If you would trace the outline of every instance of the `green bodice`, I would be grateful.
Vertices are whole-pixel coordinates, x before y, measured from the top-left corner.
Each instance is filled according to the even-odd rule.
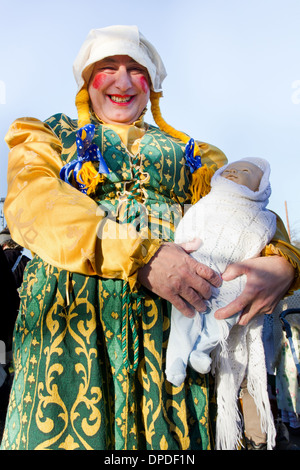
[[[118,134],[110,128],[93,121],[96,127],[93,141],[99,148],[110,171],[103,183],[98,185],[96,193],[92,196],[101,207],[108,212],[110,217],[118,219],[120,212],[120,205],[130,197],[142,205],[148,224],[155,235],[164,239],[172,239],[174,228],[182,217],[184,204],[188,204],[190,200],[189,185],[189,173],[185,164],[184,151],[186,146],[177,139],[173,138],[156,127],[151,126],[140,140],[138,151],[136,155],[131,154],[121,140]],[[64,144],[61,156],[63,162],[67,163],[77,158],[75,138],[78,130],[76,121],[71,119],[64,115],[58,115],[48,118],[47,122]]]

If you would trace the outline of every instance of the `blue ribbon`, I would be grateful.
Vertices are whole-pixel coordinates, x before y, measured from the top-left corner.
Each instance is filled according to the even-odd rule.
[[[98,173],[108,174],[109,170],[103,157],[97,145],[91,143],[94,137],[95,131],[95,127],[92,123],[80,128],[76,134],[77,159],[71,161],[64,166],[60,171],[60,178],[64,181],[70,184],[70,180],[71,174],[73,171],[73,176],[77,183],[80,191],[87,194],[87,188],[81,179],[78,173],[81,169],[83,164],[88,161],[93,162],[99,162]],[[82,138],[83,131],[86,133],[85,138]]]
[[[185,151],[186,165],[189,169],[191,173],[192,173],[202,166],[201,158],[202,157],[198,155],[194,156],[194,151],[195,143],[194,139],[191,138],[187,144],[185,148]]]

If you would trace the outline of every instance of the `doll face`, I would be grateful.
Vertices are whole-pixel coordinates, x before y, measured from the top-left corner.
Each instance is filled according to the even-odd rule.
[[[263,173],[261,169],[255,165],[249,162],[245,161],[239,161],[228,165],[221,175],[225,178],[235,182],[236,183],[247,187],[253,191],[258,191],[260,183]]]
[[[139,118],[146,106],[150,95],[150,80],[148,74],[147,69],[128,56],[119,55],[106,58],[96,63],[93,70],[88,89],[93,109],[97,116],[106,123],[117,124],[130,124],[134,122]]]

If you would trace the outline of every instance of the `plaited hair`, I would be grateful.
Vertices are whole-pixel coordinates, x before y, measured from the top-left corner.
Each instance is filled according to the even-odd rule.
[[[158,93],[151,90],[150,96],[151,106],[151,111],[156,124],[157,124],[160,129],[173,137],[178,139],[187,144],[190,139],[188,135],[182,132],[177,130],[173,127],[168,124],[163,118],[160,110],[159,101],[162,95],[161,93]],[[198,146],[195,141],[195,154],[200,155],[200,151]]]
[[[90,123],[89,99],[89,94],[86,85],[76,94],[75,104],[77,109],[78,117],[78,128],[80,128]]]

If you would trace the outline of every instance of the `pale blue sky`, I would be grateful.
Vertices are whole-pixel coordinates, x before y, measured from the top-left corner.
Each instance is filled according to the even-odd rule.
[[[17,117],[32,116],[42,120],[59,111],[76,118],[74,102],[76,87],[72,72],[72,63],[82,43],[90,29],[116,24],[136,24],[147,38],[156,46],[164,61],[168,74],[164,84],[164,97],[161,101],[161,109],[166,121],[197,139],[216,145],[224,151],[230,161],[247,156],[264,157],[270,161],[272,169],[271,181],[273,190],[269,207],[275,211],[286,221],[284,201],[287,201],[291,228],[300,232],[299,194],[300,150],[300,0],[153,0],[149,3],[138,0],[79,0],[24,0],[0,1],[0,197],[6,197],[7,146],[2,140],[11,122]],[[147,122],[153,122],[149,113]]]

